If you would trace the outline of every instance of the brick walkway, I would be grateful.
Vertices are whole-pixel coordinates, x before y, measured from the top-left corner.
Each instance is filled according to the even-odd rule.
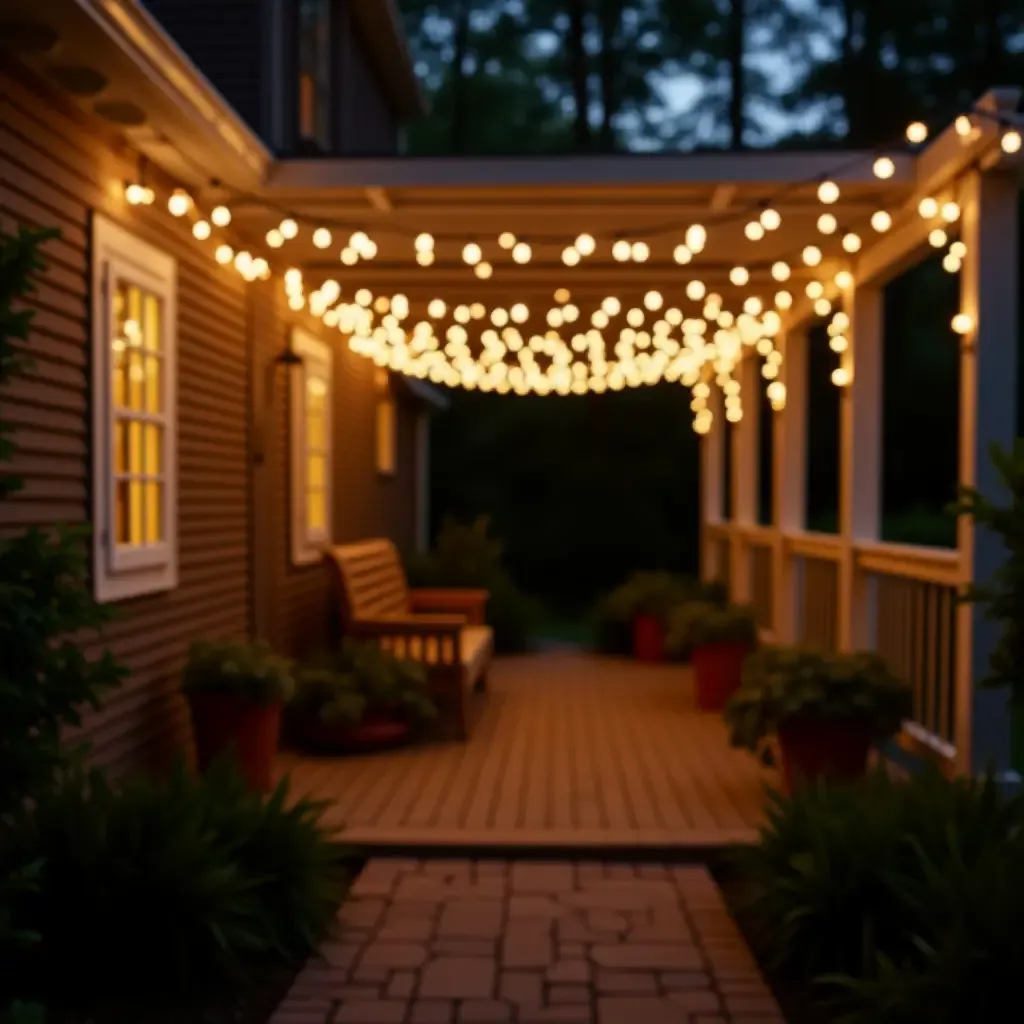
[[[704,868],[574,862],[430,861],[379,859],[368,862],[341,913],[339,934],[301,974],[270,1024],[485,1024],[489,1022],[593,1024],[785,1024],[709,873]]]

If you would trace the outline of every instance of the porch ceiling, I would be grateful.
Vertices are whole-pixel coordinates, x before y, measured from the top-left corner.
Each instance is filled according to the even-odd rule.
[[[405,293],[414,306],[436,296],[451,302],[496,304],[535,300],[565,286],[575,297],[596,301],[611,293],[625,302],[656,288],[685,311],[684,285],[695,278],[724,296],[727,308],[738,308],[743,297],[761,292],[768,299],[779,287],[769,271],[780,259],[794,264],[794,280],[833,273],[851,261],[840,245],[844,232],[854,231],[869,239],[871,214],[880,209],[897,210],[912,196],[916,183],[914,158],[897,156],[893,178],[881,182],[872,172],[874,153],[811,153],[484,159],[414,159],[291,161],[275,165],[258,200],[232,204],[237,224],[258,241],[287,214],[310,226],[320,223],[333,232],[330,247],[317,248],[308,229],[284,245],[280,254],[302,270],[310,288],[335,278],[349,298],[361,287],[378,294]],[[365,231],[378,247],[375,257],[347,267],[338,257],[354,231]],[[706,247],[684,266],[674,255],[691,223],[707,228]],[[745,236],[745,226],[769,206],[781,215],[781,226],[754,242]],[[464,245],[477,242],[494,275],[481,281],[461,257]],[[562,252],[584,233],[594,237],[596,250],[573,267],[565,265]],[[647,261],[616,261],[611,250],[615,239],[648,244]],[[497,242],[503,232],[511,232],[533,250],[529,263],[519,265]],[[414,239],[422,232],[435,238],[435,262],[429,266],[417,265]],[[826,259],[812,271],[799,269],[801,251],[811,242],[820,246]],[[826,208],[817,197],[818,185],[828,179],[840,185],[840,200]],[[816,226],[822,212],[832,212],[840,226],[834,236],[821,235]],[[738,265],[750,270],[750,283],[740,288],[730,283],[730,271]]]

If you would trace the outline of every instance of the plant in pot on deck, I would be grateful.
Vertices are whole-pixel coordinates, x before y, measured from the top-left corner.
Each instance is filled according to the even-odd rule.
[[[283,705],[294,693],[293,662],[276,654],[265,645],[224,641],[202,641],[192,645],[182,678],[182,688],[189,702],[193,722],[199,767],[204,772],[225,752],[232,749],[242,775],[253,790],[266,791],[271,788],[273,763],[278,747]]]
[[[757,644],[757,627],[753,611],[745,606],[729,605],[722,606],[706,601],[697,601],[678,606],[671,612],[667,645],[669,652],[676,655],[689,650],[695,677],[698,709],[710,711],[721,711],[730,697],[739,687],[744,663]]]
[[[987,618],[1000,624],[1001,635],[990,657],[988,674],[978,682],[981,687],[1008,689],[1011,733],[1011,764],[1016,771],[1024,771],[1024,439],[1018,439],[1010,452],[994,444],[990,451],[991,461],[1010,500],[1004,505],[997,505],[975,488],[961,485],[958,501],[953,510],[958,515],[972,519],[975,525],[997,535],[1005,546],[1005,557],[988,581],[969,585],[960,596],[962,601],[981,605]]]
[[[408,737],[415,727],[435,718],[438,711],[428,692],[426,672],[420,664],[396,657],[373,643],[358,643],[347,639],[339,649],[313,658],[298,670],[295,695],[288,708],[289,730],[300,746],[321,751],[343,751],[376,749],[397,743]]]
[[[741,685],[723,711],[732,745],[758,753],[767,764],[773,760],[772,739],[777,738],[781,753],[783,781],[789,791],[799,779],[814,781],[822,776],[852,779],[863,775],[872,744],[893,737],[913,710],[910,688],[891,672],[882,658],[874,652],[833,654],[793,647],[771,647],[752,653],[744,666]]]
[[[609,594],[605,603],[605,611],[608,616],[628,627],[631,632],[633,654],[639,661],[662,662],[666,653],[665,641],[667,619],[672,609],[686,597],[683,581],[675,575],[667,572],[638,572]]]

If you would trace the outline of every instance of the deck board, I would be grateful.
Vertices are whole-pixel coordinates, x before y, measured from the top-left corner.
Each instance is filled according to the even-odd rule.
[[[730,749],[720,716],[693,711],[693,684],[688,668],[673,665],[653,666],[571,652],[554,652],[496,661],[475,729],[468,743],[424,744],[378,754],[329,758],[283,755],[277,773],[291,772],[294,792],[332,801],[327,822],[344,826],[347,841],[370,846],[589,846],[611,848],[713,846],[751,839],[761,819],[764,784],[775,784],[775,773],[761,768],[750,755]]]

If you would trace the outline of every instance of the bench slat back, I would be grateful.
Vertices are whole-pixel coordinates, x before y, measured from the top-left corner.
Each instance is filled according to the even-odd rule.
[[[328,549],[327,558],[333,568],[342,604],[342,615],[346,621],[358,621],[391,614],[403,614],[409,611],[409,602],[407,582],[396,547],[389,539],[373,539],[353,544],[336,546]]]

